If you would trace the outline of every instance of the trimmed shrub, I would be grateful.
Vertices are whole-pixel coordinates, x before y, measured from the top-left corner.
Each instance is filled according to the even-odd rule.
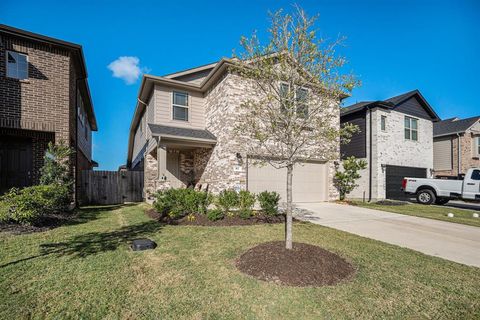
[[[156,200],[153,205],[156,210],[162,215],[169,215],[170,218],[176,219],[180,218],[188,214],[197,213],[205,214],[208,206],[212,202],[212,197],[208,193],[191,189],[168,189],[166,190],[158,191],[156,194]]]
[[[216,203],[222,210],[224,214],[226,214],[232,210],[234,208],[238,207],[239,203],[239,196],[237,192],[233,190],[223,190],[217,197],[217,203]]]
[[[207,218],[211,221],[216,221],[224,218],[224,214],[222,210],[217,208],[213,209],[209,209],[207,212]]]
[[[255,198],[256,200],[255,194],[250,192],[246,190],[241,190],[238,195],[239,201],[239,216],[242,218],[246,219],[252,216],[253,214],[253,210],[252,210],[255,203]]]
[[[260,193],[259,193],[257,197],[258,200],[262,210],[266,215],[277,215],[278,213],[278,207],[280,196],[277,192],[272,192],[264,191]]]
[[[214,199],[213,195],[207,192],[203,191],[196,191],[197,200],[198,206],[198,213],[201,214],[206,214],[208,208],[213,201]]]
[[[7,193],[0,198],[0,222],[28,224],[33,224],[38,221],[41,217],[58,212],[62,212],[66,210],[70,201],[70,193],[69,186],[65,185],[51,184],[49,185],[40,185],[28,187],[21,189],[13,188]]]

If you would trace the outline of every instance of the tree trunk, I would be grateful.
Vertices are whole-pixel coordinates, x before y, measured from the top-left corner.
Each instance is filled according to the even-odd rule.
[[[293,164],[289,164],[287,167],[287,205],[286,216],[285,233],[286,249],[292,249],[292,184],[293,168]]]

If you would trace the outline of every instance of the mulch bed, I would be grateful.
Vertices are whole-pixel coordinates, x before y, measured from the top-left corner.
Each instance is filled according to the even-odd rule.
[[[316,246],[302,243],[293,243],[293,249],[289,250],[285,249],[285,242],[281,241],[264,243],[252,248],[246,252],[236,260],[236,266],[240,271],[263,281],[273,282],[284,285],[300,287],[306,287],[310,286],[315,287],[330,285],[334,285],[348,280],[352,278],[356,271],[354,266],[336,254]]]
[[[206,215],[196,214],[195,216],[195,220],[189,221],[186,217],[176,220],[172,220],[167,216],[163,216],[158,213],[155,209],[146,210],[146,214],[153,219],[169,224],[174,225],[206,226],[241,226],[263,224],[270,224],[285,223],[285,215],[268,216],[258,213],[254,216],[247,219],[245,219],[235,216],[230,217],[228,216],[216,221],[212,221],[207,218]]]
[[[70,214],[51,214],[43,217],[37,222],[33,225],[9,224],[0,224],[0,232],[6,232],[11,233],[17,235],[22,234],[26,234],[40,232],[44,232],[56,228],[69,222],[78,216]]]

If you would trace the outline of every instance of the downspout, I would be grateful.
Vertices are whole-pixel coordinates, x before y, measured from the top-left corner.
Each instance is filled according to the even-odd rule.
[[[461,172],[461,144],[460,133],[457,133],[457,176],[460,176]]]
[[[372,179],[373,181],[372,172],[372,167],[373,169],[372,162],[372,136],[373,138],[372,129],[372,112],[371,108],[368,108],[369,116],[369,198],[368,202],[371,202],[372,198]]]
[[[75,207],[77,207],[78,203],[78,150],[78,90],[78,84],[80,79],[78,78],[76,79],[75,94],[75,104],[74,108],[75,116],[75,168],[74,177],[75,181],[74,186],[75,190],[74,191],[74,199]]]

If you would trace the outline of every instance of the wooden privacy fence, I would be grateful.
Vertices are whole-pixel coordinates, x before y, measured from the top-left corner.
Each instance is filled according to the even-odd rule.
[[[91,204],[121,204],[127,202],[139,202],[143,201],[143,171],[98,171],[86,170],[81,172],[80,177],[80,197],[82,205]]]

